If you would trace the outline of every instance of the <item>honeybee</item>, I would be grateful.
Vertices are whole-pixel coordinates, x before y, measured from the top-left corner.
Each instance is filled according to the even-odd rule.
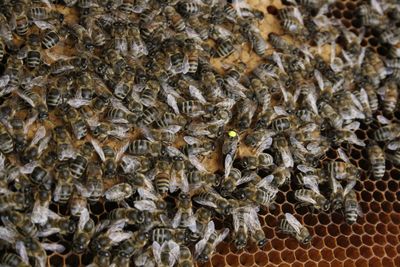
[[[225,176],[226,177],[229,175],[234,159],[235,161],[236,153],[239,143],[239,136],[237,132],[233,130],[230,130],[226,135],[222,148],[222,154],[224,158],[224,162]]]
[[[21,211],[26,209],[31,206],[31,198],[24,194],[25,193],[15,192],[11,192],[0,196],[0,203],[2,204],[0,207],[0,211],[3,212],[7,210],[16,210]]]
[[[150,155],[156,156],[160,155],[163,149],[163,147],[162,143],[158,142],[153,142],[146,140],[142,139],[138,139],[131,142],[128,147],[127,152],[130,154],[139,156]]]
[[[279,138],[274,138],[273,143],[273,147],[280,155],[280,160],[283,165],[287,168],[289,168],[293,167],[294,163],[293,157],[291,151],[290,151],[288,143],[285,137],[277,137]]]
[[[373,176],[376,179],[381,179],[384,175],[386,167],[385,162],[385,156],[383,150],[375,143],[374,143],[367,147],[367,149],[371,165]]]
[[[278,192],[278,188],[271,185],[272,180],[273,176],[271,175],[258,181],[256,180],[257,183],[255,185],[250,183],[249,185],[243,188],[238,189],[233,192],[233,195],[237,197],[240,200],[244,201],[248,201],[252,203],[256,203],[260,205],[267,206],[271,206],[273,201],[274,201]]]
[[[44,49],[49,49],[55,46],[59,43],[61,39],[59,33],[54,29],[49,28],[44,30],[41,36],[41,47]]]
[[[102,172],[100,167],[97,163],[91,162],[90,162],[87,167],[86,173],[87,177],[86,182],[86,190],[85,194],[90,202],[95,202],[99,201],[99,198],[103,196],[104,192],[104,185],[102,176]]]
[[[215,209],[215,211],[221,214],[226,215],[230,214],[236,203],[227,199],[226,199],[213,190],[211,187],[203,187],[198,193],[193,196],[193,200],[197,203],[206,206],[210,207]]]
[[[248,182],[253,180],[257,178],[257,175],[253,172],[246,173],[246,174],[242,176],[242,174],[239,170],[235,168],[231,168],[229,175],[223,179],[220,186],[221,190],[221,195],[225,197],[227,196],[235,190],[237,186]]]
[[[400,124],[396,123],[389,123],[389,124],[382,126],[381,127],[374,131],[373,136],[374,140],[379,142],[382,141],[390,141],[400,136]]]
[[[280,221],[279,226],[280,229],[283,233],[288,234],[292,236],[297,240],[303,244],[309,244],[312,238],[307,228],[300,223],[293,215],[289,213],[285,213],[285,217]]]
[[[170,24],[177,32],[181,32],[185,30],[186,28],[185,22],[180,15],[175,9],[175,8],[171,6],[168,6],[164,8],[164,12],[167,18],[170,22]]]
[[[116,208],[118,209],[113,209],[109,214],[108,218],[112,221],[118,221],[122,220],[126,222],[128,224],[140,224],[144,222],[144,216],[143,212],[134,208]]]
[[[17,34],[21,36],[25,36],[27,34],[29,27],[29,22],[28,18],[26,14],[26,6],[24,3],[20,2],[13,6],[13,10],[15,14],[15,24],[16,22],[15,30]]]
[[[214,174],[197,170],[194,170],[190,171],[186,174],[189,185],[191,189],[195,189],[204,185],[215,186],[219,184],[218,177]]]
[[[268,40],[274,48],[281,52],[288,51],[289,51],[289,53],[293,55],[297,55],[300,54],[300,50],[294,46],[292,45],[286,40],[280,36],[275,33],[272,32],[268,34]]]
[[[31,237],[35,238],[38,234],[38,230],[36,226],[30,219],[30,218],[19,212],[10,210],[5,213],[5,214],[1,216],[1,220],[6,227],[13,229],[20,234],[27,237]]]
[[[132,25],[128,25],[128,35],[127,39],[129,50],[132,55],[137,58],[139,58],[143,56],[148,55],[148,50],[146,44],[142,39],[139,28],[136,27]]]
[[[180,248],[178,244],[172,240],[169,240],[164,242],[163,241],[162,245],[155,241],[152,244],[153,254],[155,258],[155,260],[158,266],[174,266],[175,262],[179,258]]]
[[[125,199],[130,197],[133,193],[133,189],[131,185],[127,183],[120,183],[113,186],[103,193],[107,201],[121,201]]]
[[[115,222],[108,225],[106,226],[109,227],[106,232],[102,233],[98,233],[98,228],[96,232],[90,243],[90,248],[94,251],[101,251],[108,250],[113,246],[117,245],[125,240],[126,240],[132,237],[133,233],[129,231],[123,231],[124,225],[125,227],[125,222]]]
[[[150,236],[149,233],[145,232],[138,230],[140,231],[135,231],[130,238],[125,240],[118,246],[118,250],[117,252],[119,256],[124,256],[135,255],[135,264],[136,262],[136,258],[140,258],[142,254],[142,250],[148,242],[150,240]],[[146,259],[141,259],[144,260]]]
[[[48,208],[51,201],[52,196],[50,191],[42,189],[42,190],[38,191],[35,196],[35,203],[34,203],[32,212],[31,216],[31,220],[32,222],[37,224],[42,225],[46,223],[48,219]]]
[[[300,206],[307,206],[311,205],[313,210],[314,209],[326,211],[330,208],[330,202],[320,193],[317,180],[314,179],[313,176],[303,176],[303,183],[305,187],[310,188],[308,189],[300,189],[295,191],[294,195],[296,200],[297,200],[301,203]]]
[[[2,122],[0,125],[0,149],[2,153],[7,154],[8,154],[14,151],[14,144],[13,140],[6,127],[5,127]]]
[[[259,29],[254,26],[250,25],[244,22],[242,26],[241,24],[241,30],[246,37],[249,41],[255,53],[260,56],[263,56],[265,52],[267,47],[267,43],[261,35]]]
[[[6,266],[26,267],[30,267],[29,263],[24,262],[24,259],[18,255],[13,253],[5,253],[2,257],[0,262]]]
[[[58,20],[59,22],[63,22],[64,18],[64,15],[58,11],[51,9],[52,10],[47,9],[49,8],[41,7],[36,6],[38,7],[33,7],[29,9],[27,13],[28,17],[32,20],[46,21],[47,20]]]
[[[178,266],[185,267],[194,267],[193,258],[191,251],[188,247],[184,245],[180,245],[180,251],[178,261]]]
[[[72,243],[72,247],[73,251],[79,254],[83,253],[86,249],[87,248],[92,237],[95,232],[95,226],[96,228],[94,221],[90,218],[89,213],[89,211],[85,208],[84,208],[81,213],[77,227],[77,231],[75,231]]]
[[[201,262],[206,262],[209,260],[217,245],[224,240],[229,233],[229,229],[228,228],[224,229],[224,231],[219,233],[215,230],[215,226],[213,221],[210,221],[208,224],[206,229],[204,233],[203,239],[202,239],[196,243],[195,248],[195,258]]]
[[[39,35],[35,34],[29,34],[28,39],[27,46],[20,50],[19,53],[20,58],[26,58],[26,66],[29,68],[33,69],[39,66],[41,63],[40,43],[40,39]]]
[[[67,203],[71,196],[74,189],[74,184],[68,167],[64,165],[62,165],[57,167],[57,183],[53,193],[53,200],[56,202],[63,204]]]
[[[357,221],[357,217],[363,215],[363,214],[359,205],[355,191],[353,189],[348,192],[347,193],[344,198],[344,211],[346,222],[349,224],[353,224]]]
[[[273,159],[273,158],[270,154],[266,153],[259,153],[258,155],[254,156],[250,156],[242,157],[239,162],[239,166],[247,170],[266,169],[270,167],[274,164]]]
[[[189,16],[188,20],[187,18],[188,27],[192,28],[199,36],[203,41],[207,39],[208,39],[209,33],[209,31],[207,27],[203,22],[200,17],[194,16]]]
[[[72,234],[75,232],[76,228],[75,221],[73,220],[68,216],[62,217],[58,215],[51,212],[49,218],[50,217],[46,224],[44,225],[43,229],[40,230],[39,235],[40,237],[44,237],[49,236],[53,234],[58,233],[62,235],[67,235]]]
[[[379,89],[381,91],[378,93],[382,92],[383,107],[383,111],[388,113],[392,113],[396,108],[399,95],[398,91],[398,87],[395,81],[391,80],[390,80],[385,83],[384,87]]]

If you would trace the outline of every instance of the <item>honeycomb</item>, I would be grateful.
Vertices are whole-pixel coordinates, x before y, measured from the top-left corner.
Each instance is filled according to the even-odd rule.
[[[400,266],[400,171],[399,166],[394,166],[390,161],[386,161],[386,169],[384,177],[380,180],[374,180],[370,174],[370,166],[366,149],[350,145],[341,147],[350,155],[351,162],[362,170],[361,176],[355,187],[364,216],[360,217],[355,224],[351,225],[346,224],[342,214],[338,212],[312,214],[307,208],[294,206],[296,202],[293,195],[294,184],[283,186],[278,194],[275,209],[263,210],[259,213],[259,218],[268,241],[264,248],[259,248],[254,244],[250,244],[243,250],[237,251],[231,240],[227,239],[217,246],[216,252],[208,263],[196,265],[206,266],[338,266]],[[52,266],[85,266],[92,263],[93,255],[89,254],[78,255],[73,253],[68,243],[72,241],[72,235],[61,239],[54,235],[48,238],[50,242],[58,242],[65,245],[66,249],[62,254],[48,252],[47,265]],[[310,246],[303,246],[291,237],[280,233],[277,229],[278,217],[287,212],[294,213],[296,218],[308,228],[313,238]],[[332,4],[328,17],[339,19],[344,26],[358,34],[363,26],[355,15],[355,10],[362,1],[338,1]],[[271,30],[280,34],[279,23],[274,16],[276,9],[282,7],[280,1],[274,0],[248,0],[249,4],[253,7],[264,12],[266,17],[260,27],[265,38]],[[361,46],[374,48],[380,55],[386,55],[387,47],[379,42],[379,32],[366,28]],[[108,212],[118,207],[117,203],[107,202],[98,202],[89,206],[90,216],[96,223],[100,220],[105,219]],[[357,137],[362,140],[368,140],[379,125],[373,124],[361,124],[360,129],[356,131]],[[248,64],[250,70],[261,60],[244,49],[240,55],[233,60],[241,60]],[[68,210],[67,205],[50,204],[50,209],[59,214],[66,215]],[[337,147],[332,147],[326,154],[323,160],[333,160],[338,158]],[[393,116],[388,118],[394,122],[400,122],[400,112],[396,112]],[[217,230],[223,227],[222,223],[216,221]],[[67,14],[74,13],[67,9],[62,12]],[[214,62],[217,67],[219,62]]]

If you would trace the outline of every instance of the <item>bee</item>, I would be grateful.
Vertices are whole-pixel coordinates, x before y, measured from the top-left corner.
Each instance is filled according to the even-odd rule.
[[[50,73],[53,75],[60,75],[72,72],[73,71],[77,71],[77,72],[86,70],[88,66],[88,59],[83,57],[75,56],[77,57],[72,57],[68,59],[60,59],[54,62],[50,65]]]
[[[216,49],[215,47],[212,51],[212,56],[215,58],[224,58],[229,56],[236,51],[233,43],[230,39],[223,39],[219,38],[221,39],[217,39],[216,44]]]
[[[254,172],[246,173],[246,174],[242,176],[242,174],[239,169],[233,168],[232,168],[229,175],[222,180],[220,188],[221,188],[221,195],[225,197],[226,197],[233,192],[236,188],[238,186],[253,180],[257,178],[257,176]]]
[[[26,102],[38,112],[38,119],[42,121],[47,119],[48,117],[48,108],[43,96],[38,93],[28,89],[24,89],[24,90],[18,92],[17,94]]]
[[[218,186],[219,182],[216,175],[211,173],[199,171],[200,170],[192,170],[187,173],[187,179],[190,187],[193,188],[197,188],[202,186],[203,185]]]
[[[185,136],[184,139],[186,143],[181,149],[184,155],[189,156],[203,155],[204,156],[210,155],[214,150],[215,152],[215,145],[213,142],[192,137],[188,136]]]
[[[77,227],[77,232],[76,230],[73,237],[72,246],[73,251],[79,254],[83,253],[88,247],[89,244],[93,235],[94,235],[96,226],[94,221],[90,218],[88,210],[86,208],[82,210]]]
[[[287,51],[291,54],[293,55],[297,55],[300,54],[300,50],[291,45],[288,41],[283,38],[275,33],[272,32],[268,34],[268,40],[274,48],[281,52],[283,52]],[[288,22],[285,24],[289,24]]]
[[[382,126],[373,132],[373,138],[376,139],[374,140],[379,142],[384,141],[390,141],[400,136],[400,124],[396,123],[392,123]]]
[[[245,23],[241,26],[241,30],[246,37],[249,41],[255,53],[260,56],[263,56],[266,50],[267,46],[267,44],[260,32],[259,29],[254,26],[247,24],[249,23]]]
[[[59,125],[61,126],[56,126],[53,130],[52,139],[55,141],[56,145],[56,149],[57,156],[59,160],[64,160],[67,158],[74,158],[75,156],[75,151],[71,143],[72,139],[67,130],[65,126]]]
[[[52,198],[51,192],[48,190],[42,189],[35,194],[35,200],[32,211],[31,217],[31,221],[34,223],[42,225],[46,223],[48,219],[48,208],[51,201],[51,196]]]
[[[82,146],[80,151],[76,156],[70,163],[69,165],[70,173],[73,179],[78,180],[84,173],[88,164],[88,158],[92,155],[93,149],[91,144],[89,143],[84,143]]]
[[[237,107],[238,109],[235,115],[237,118],[237,125],[238,129],[242,131],[248,128],[249,128],[257,108],[257,105],[252,101],[246,98],[247,99],[242,99],[237,102]]]
[[[13,253],[5,253],[2,257],[0,262],[6,266],[24,267],[28,267],[30,266],[28,263],[24,262],[24,259],[18,255]]]
[[[102,233],[98,233],[96,230],[96,232],[92,240],[91,239],[90,248],[94,251],[101,251],[108,250],[113,246],[117,245],[123,241],[128,239],[132,237],[133,233],[129,231],[123,231],[125,224],[124,222],[117,222],[110,225],[106,232]]]
[[[71,175],[70,177],[70,172],[68,166],[64,165],[61,165],[56,167],[57,173],[57,182],[56,187],[53,193],[53,200],[56,202],[63,204],[67,203],[72,194],[74,187],[73,181]]]
[[[193,200],[197,203],[201,205],[207,206],[215,209],[215,211],[221,214],[226,215],[230,214],[235,205],[235,203],[227,199],[226,199],[209,187],[205,187],[195,195],[193,196]]]
[[[44,30],[42,35],[41,38],[41,47],[44,49],[49,49],[55,46],[59,43],[61,39],[60,36],[56,30],[54,29],[49,28],[49,29]]]
[[[0,149],[2,153],[7,154],[8,154],[14,151],[14,142],[6,127],[5,127],[2,122],[0,125]]]
[[[69,206],[70,204],[70,212],[72,216],[77,217],[79,218],[83,210],[87,208],[87,201],[86,197],[83,196],[77,193],[79,192],[75,191],[72,196],[71,195]]]
[[[53,234],[58,233],[64,236],[69,235],[74,233],[76,229],[76,225],[74,220],[73,220],[68,216],[66,216],[62,217],[55,214],[52,214],[47,222],[44,226],[40,231],[38,236],[43,237],[49,236]]]
[[[117,208],[115,209],[114,209],[109,213],[108,218],[112,221],[118,221],[122,220],[126,222],[128,225],[131,224],[140,224],[144,222],[144,216],[143,212],[134,208]]]
[[[38,230],[35,224],[31,221],[29,217],[25,216],[24,214],[17,211],[13,211],[10,210],[0,217],[4,225],[12,229],[24,236],[31,237],[37,237],[38,233]]]
[[[162,243],[172,240],[177,243],[180,244],[186,244],[189,240],[189,234],[188,230],[179,228],[174,229],[172,228],[152,228],[150,238],[153,242]]]
[[[278,137],[273,140],[273,147],[280,155],[280,160],[286,168],[290,168],[293,167],[294,163],[293,157],[291,151],[290,151],[288,143],[285,137]]]
[[[222,232],[218,232],[215,230],[215,226],[213,221],[210,221],[207,225],[207,227],[204,233],[204,235],[202,239],[196,243],[195,248],[195,258],[201,262],[206,262],[209,260],[217,245],[224,240],[229,233],[229,229],[225,228]]]
[[[117,169],[118,163],[123,155],[127,149],[129,145],[129,142],[126,142],[123,144],[121,146],[115,154],[113,147],[107,146],[100,147],[100,145],[95,139],[91,139],[91,143],[93,147],[103,163],[102,164],[102,170],[105,176],[105,177],[109,178],[114,176],[117,172]]]
[[[249,133],[244,139],[244,144],[250,147],[256,151],[256,154],[260,153],[271,146],[273,140],[272,138],[275,134],[276,133],[272,131],[267,129],[259,128]],[[260,125],[264,125],[264,122],[260,121],[264,119],[260,119],[258,123]]]
[[[189,27],[193,29],[199,36],[203,41],[208,39],[209,35],[209,31],[207,27],[204,23],[200,18],[201,17],[193,16],[189,16],[187,20],[188,26]]]
[[[25,36],[28,32],[29,26],[29,22],[28,17],[27,17],[25,12],[26,8],[23,3],[19,2],[13,7],[15,15],[16,25],[15,30],[17,34],[21,36]]]
[[[178,266],[185,267],[192,267],[194,266],[193,261],[193,257],[191,251],[188,247],[184,245],[180,245],[180,251],[178,261]]]
[[[33,20],[42,21],[52,20],[56,20],[62,23],[64,19],[64,15],[61,13],[55,10],[50,10],[44,7],[33,7],[28,10],[27,14],[29,18],[29,19]]]
[[[367,149],[369,157],[370,162],[372,167],[372,172],[375,179],[381,179],[384,175],[386,166],[385,163],[385,156],[383,150],[375,143],[376,144],[371,144]]]
[[[293,215],[289,213],[285,213],[285,217],[280,221],[279,226],[280,229],[283,233],[288,234],[292,236],[301,243],[304,244],[309,244],[312,238],[307,228],[300,223]]]
[[[130,197],[133,193],[133,189],[131,185],[127,183],[120,183],[113,186],[106,191],[105,191],[104,195],[107,201],[121,201],[125,199]]]
[[[131,142],[128,147],[127,150],[128,153],[133,155],[140,156],[150,155],[157,156],[161,154],[163,149],[163,145],[159,142],[153,142],[146,140],[142,139],[138,139]]]
[[[139,28],[129,25],[128,31],[128,35],[127,40],[130,53],[136,58],[140,58],[140,57],[148,55],[148,51],[146,43],[143,41],[140,32]]]
[[[181,13],[184,16],[188,16],[186,17],[192,16],[200,11],[200,7],[197,3],[193,3],[189,1],[179,1],[177,5],[177,11]]]
[[[104,266],[113,266],[109,264],[111,264],[111,260],[112,254],[107,250],[101,250],[97,252],[93,259],[93,263],[91,264],[96,264],[95,266],[103,267]],[[116,260],[117,257],[116,256],[114,260]],[[123,266],[122,264],[121,266]]]
[[[235,161],[237,149],[239,144],[239,135],[236,131],[232,130],[231,130],[225,135],[227,135],[224,140],[222,148],[222,154],[224,158],[225,178],[229,175],[234,159]]]
[[[267,169],[273,165],[274,164],[273,159],[273,158],[270,154],[266,153],[259,153],[258,155],[254,156],[250,156],[242,157],[239,162],[240,167],[249,170],[263,169]]]
[[[180,248],[178,244],[172,240],[170,240],[163,242],[162,245],[155,241],[152,244],[153,254],[156,262],[158,266],[174,266],[175,262],[179,258]]]
[[[351,225],[352,223],[353,225],[356,221],[358,216],[362,216],[362,212],[358,202],[356,194],[354,190],[351,190],[345,195],[344,200],[344,211],[346,222]]]
[[[170,22],[170,23],[177,32],[182,32],[186,29],[186,25],[180,14],[176,11],[174,7],[170,6],[168,6],[164,8],[164,12],[167,18]]]
[[[396,82],[392,81],[387,81],[382,89],[384,89],[384,95],[382,96],[383,100],[383,108],[384,112],[391,113],[396,109],[398,98],[399,97],[398,88]]]
[[[22,211],[30,207],[32,203],[31,202],[31,198],[27,195],[23,193],[17,192],[10,192],[0,196],[0,204],[1,202],[0,211],[3,212],[9,210],[13,210]]]
[[[103,181],[102,176],[103,175],[100,167],[97,163],[90,162],[87,167],[86,172],[87,177],[86,184],[86,191],[87,189],[86,195],[88,196],[88,200],[91,202],[95,202],[99,201],[99,198],[103,196],[104,192],[104,185]]]
[[[322,118],[324,118],[328,121],[330,125],[336,129],[341,129],[343,124],[343,119],[333,108],[330,104],[324,101],[322,101],[318,103],[318,109],[320,113]]]
[[[294,194],[295,198],[295,199],[299,201],[301,206],[307,206],[311,205],[313,210],[314,209],[326,211],[330,208],[330,202],[320,193],[317,180],[313,179],[313,176],[304,176],[303,179],[303,183],[305,187],[310,188],[308,189],[302,189],[296,190]]]
[[[255,185],[251,183],[247,186],[243,188],[237,189],[232,194],[237,197],[239,200],[246,201],[259,204],[265,206],[271,206],[273,201],[274,201],[278,192],[278,188],[271,185],[272,180],[273,176],[270,175],[258,181],[256,180],[257,183]]]
[[[40,39],[39,35],[35,34],[30,34],[28,37],[27,46],[25,46],[23,50],[22,48],[19,52],[19,56],[22,58],[26,58],[26,64],[29,68],[33,69],[39,66],[41,63],[40,43]]]

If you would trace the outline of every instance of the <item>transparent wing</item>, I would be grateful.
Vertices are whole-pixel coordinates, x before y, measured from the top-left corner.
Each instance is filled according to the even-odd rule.
[[[29,264],[29,260],[25,245],[24,244],[22,241],[17,241],[15,245],[16,249],[16,251],[21,258],[24,263]]]
[[[104,152],[97,140],[93,139],[91,139],[91,142],[96,152],[102,161],[104,162],[106,159]]]
[[[324,81],[321,73],[316,69],[314,71],[314,76],[317,81],[319,87],[322,92],[324,89]]]
[[[168,94],[167,97],[167,104],[174,110],[175,114],[180,114],[180,113],[176,99],[172,94]]]
[[[186,143],[190,145],[198,144],[201,143],[201,140],[195,137],[189,136],[184,136],[183,138]]]
[[[347,155],[342,148],[338,148],[337,150],[340,160],[341,158],[344,162],[349,163],[350,163],[350,161]]]
[[[119,149],[116,154],[115,159],[116,162],[120,162],[119,161],[124,154],[127,149],[129,146],[130,142],[128,141],[126,141]]]
[[[313,198],[308,195],[298,195],[296,196],[300,201],[312,204],[316,204],[316,202]]]
[[[161,254],[162,250],[160,244],[158,242],[154,241],[152,244],[152,248],[154,257],[156,262],[157,262],[157,264],[161,266],[162,265],[161,260]]]
[[[63,245],[55,243],[41,243],[42,247],[46,250],[53,251],[53,252],[62,253],[65,249],[65,247]]]
[[[192,85],[189,85],[189,92],[191,96],[199,101],[200,103],[205,104],[207,103],[206,99],[205,99],[200,90],[196,87]]]
[[[378,122],[384,125],[386,125],[390,124],[390,120],[385,117],[382,115],[377,115],[377,118]]]
[[[291,214],[289,213],[285,213],[285,217],[288,222],[293,228],[297,233],[300,233],[300,231],[302,227],[301,223]]]
[[[343,195],[346,196],[354,187],[356,183],[356,180],[352,180],[348,182],[344,189]]]
[[[303,180],[304,186],[310,189],[315,192],[315,193],[320,194],[319,188],[318,187],[318,183],[315,175],[305,175],[304,177],[303,175]]]
[[[208,172],[208,171],[205,167],[199,160],[195,155],[189,155],[189,157],[188,158],[190,163],[198,170],[202,172]]]
[[[79,230],[83,230],[86,224],[89,220],[90,219],[89,210],[88,212],[87,208],[83,208],[81,212],[81,213],[78,224],[78,228]]]

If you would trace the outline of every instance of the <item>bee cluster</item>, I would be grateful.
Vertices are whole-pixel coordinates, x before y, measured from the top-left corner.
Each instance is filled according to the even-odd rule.
[[[400,131],[398,98],[400,79],[400,6],[394,1],[360,3],[351,11],[359,18],[353,24],[362,29],[355,34],[340,19],[334,1],[290,0],[281,7],[262,5],[254,8],[245,1],[189,0],[66,0],[62,1],[34,0],[2,0],[0,4],[0,186],[0,244],[5,252],[0,258],[1,266],[35,266],[58,265],[48,260],[47,254],[53,252],[84,256],[72,265],[109,266],[193,266],[197,263],[209,262],[219,244],[226,239],[238,251],[254,244],[262,249],[270,242],[265,230],[273,225],[276,232],[295,239],[304,246],[312,242],[314,231],[298,218],[297,210],[307,208],[307,214],[341,214],[338,219],[351,226],[363,217],[358,197],[362,181],[384,180],[387,163],[400,166]],[[366,31],[374,32],[383,48],[378,52],[366,46],[364,39]],[[267,17],[274,17],[280,26],[277,33],[264,31],[258,27]],[[352,159],[354,149],[368,156],[365,168]],[[296,208],[280,210],[282,192]],[[97,206],[104,204],[111,208],[99,217],[95,215]],[[249,50],[248,60],[236,60],[244,50]],[[279,216],[260,221],[259,213]],[[390,181],[398,189],[398,181]]]

